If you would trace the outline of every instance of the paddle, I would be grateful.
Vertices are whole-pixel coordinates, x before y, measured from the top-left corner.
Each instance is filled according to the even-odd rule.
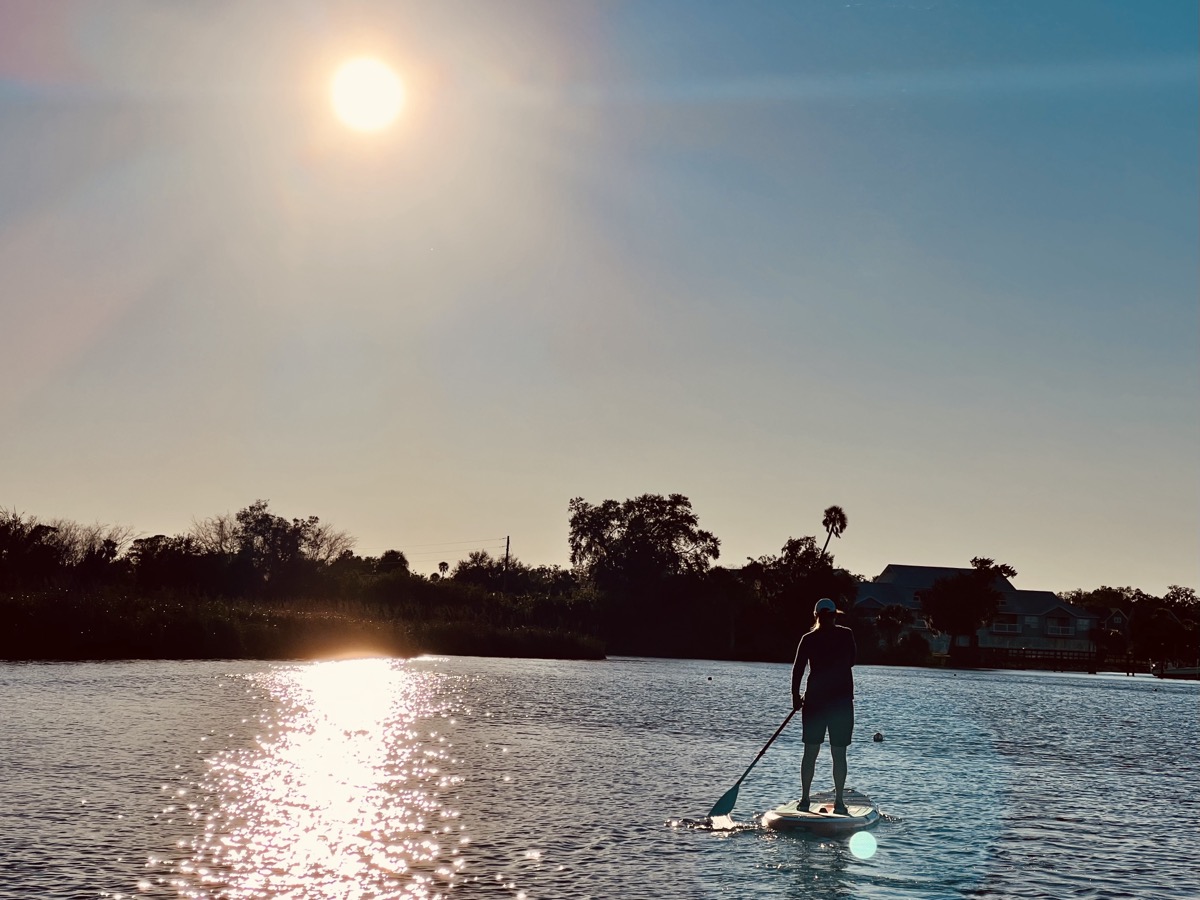
[[[793,709],[788,715],[783,722],[759,752],[750,765],[730,790],[723,795],[712,808],[709,814],[710,819],[720,816],[727,816],[732,810],[736,803],[740,785],[771,745],[781,733],[797,710]]]

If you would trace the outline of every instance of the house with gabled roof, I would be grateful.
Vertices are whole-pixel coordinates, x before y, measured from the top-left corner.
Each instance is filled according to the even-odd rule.
[[[1019,590],[1004,576],[996,574],[993,583],[1002,599],[996,617],[977,632],[979,648],[1002,648],[1038,651],[1089,651],[1094,649],[1090,637],[1099,624],[1096,612],[1066,602],[1050,591]],[[915,621],[912,629],[927,638],[934,653],[948,652],[948,636],[934,634],[925,620],[919,595],[940,579],[975,570],[963,568],[889,564],[873,581],[860,583],[854,605],[855,611],[869,618],[885,607],[899,605],[911,611]]]
[[[1124,636],[1129,637],[1130,616],[1118,607],[1112,607],[1102,613],[1099,627],[1108,631],[1114,631]]]

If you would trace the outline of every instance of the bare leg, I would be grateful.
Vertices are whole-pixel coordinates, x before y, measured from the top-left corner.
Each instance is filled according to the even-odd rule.
[[[802,795],[800,803],[801,809],[806,809],[809,802],[811,785],[814,777],[816,760],[821,747],[820,743],[811,744],[805,743],[801,769],[802,781]]]
[[[835,788],[835,806],[845,806],[843,797],[847,772],[847,747],[831,746],[831,753],[833,761],[833,776]]]

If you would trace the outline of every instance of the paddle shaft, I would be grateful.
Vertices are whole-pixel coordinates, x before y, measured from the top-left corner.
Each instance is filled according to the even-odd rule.
[[[788,724],[797,710],[793,708],[786,718],[767,742],[758,753],[754,759],[736,783],[735,787],[739,786],[762,757]]]
[[[797,710],[794,708],[763,747],[739,779],[714,805],[709,814],[710,818],[715,818],[719,816],[727,816],[735,806],[737,799],[740,785],[771,745],[782,732]]]

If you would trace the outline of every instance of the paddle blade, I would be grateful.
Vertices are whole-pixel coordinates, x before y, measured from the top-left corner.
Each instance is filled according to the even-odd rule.
[[[721,816],[727,816],[733,809],[737,801],[740,783],[736,784],[721,797],[712,808],[709,814],[710,818],[715,818]]]
[[[709,814],[710,818],[716,818],[726,816],[731,812],[736,802],[740,785],[761,758],[787,725],[797,710],[793,708],[776,731],[763,747],[735,785],[721,797],[713,807]]]

